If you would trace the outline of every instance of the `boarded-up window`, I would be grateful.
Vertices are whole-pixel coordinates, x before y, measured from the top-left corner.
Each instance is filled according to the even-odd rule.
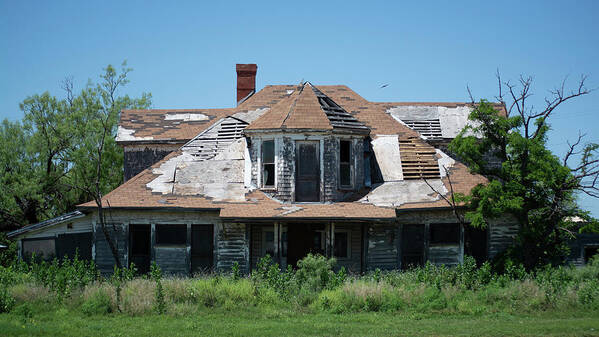
[[[457,245],[460,241],[460,224],[430,224],[430,244],[453,244]]]
[[[266,140],[262,142],[262,187],[274,188],[275,184],[275,165],[274,144],[274,140]]]
[[[352,186],[351,175],[351,141],[345,140],[341,140],[340,143],[339,180],[340,187],[344,187],[347,188]]]
[[[160,224],[156,226],[156,244],[171,245],[182,245],[186,244],[187,238],[187,226],[184,224]]]
[[[349,232],[345,231],[336,231],[334,235],[334,256],[338,258],[348,258],[350,255],[350,239]]]
[[[23,256],[26,261],[31,261],[31,257],[34,255],[36,260],[48,260],[52,259],[56,257],[55,238],[45,238],[43,239],[23,239],[22,242]]]

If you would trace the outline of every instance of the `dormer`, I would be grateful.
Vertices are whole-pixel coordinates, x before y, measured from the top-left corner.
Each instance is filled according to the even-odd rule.
[[[340,201],[364,187],[364,141],[369,135],[370,129],[310,83],[305,83],[290,91],[288,97],[275,105],[267,112],[244,129],[244,134],[248,141],[252,166],[252,183],[263,191],[284,202],[331,202]]]

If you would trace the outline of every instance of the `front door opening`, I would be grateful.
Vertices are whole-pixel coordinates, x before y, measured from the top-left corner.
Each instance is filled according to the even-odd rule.
[[[296,202],[320,202],[320,166],[319,145],[319,141],[298,141],[296,144],[296,169],[295,196]]]
[[[403,225],[403,228],[401,238],[401,265],[402,269],[408,269],[417,266],[422,266],[424,263],[424,225]]]
[[[324,225],[312,224],[313,225],[297,224],[290,224],[287,228],[287,264],[296,267],[298,261],[305,257],[308,253],[326,255],[326,242],[325,229]]]
[[[139,273],[144,274],[148,273],[150,269],[151,253],[151,243],[150,224],[129,224],[130,256],[130,261],[134,263]]]
[[[191,264],[192,274],[202,272],[208,272],[212,270],[213,264],[213,224],[207,225],[192,225],[191,250]]]

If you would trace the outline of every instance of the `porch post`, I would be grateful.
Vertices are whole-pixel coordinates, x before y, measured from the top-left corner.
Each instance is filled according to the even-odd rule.
[[[334,241],[335,225],[332,221],[330,227],[330,257],[334,257]]]
[[[460,224],[460,236],[459,253],[458,257],[459,261],[459,263],[463,263],[464,259],[464,230],[465,232],[464,225],[462,224]]]
[[[274,253],[273,260],[280,265],[280,261],[279,236],[279,226],[280,226],[279,222],[275,222],[274,225],[274,235],[273,241],[274,239]]]
[[[151,242],[150,257],[151,261],[154,261],[155,263],[155,248],[156,240],[155,227],[155,223],[151,223]]]
[[[186,259],[187,267],[189,275],[192,275],[191,256],[191,245],[192,227],[191,223],[187,223],[186,226]]]

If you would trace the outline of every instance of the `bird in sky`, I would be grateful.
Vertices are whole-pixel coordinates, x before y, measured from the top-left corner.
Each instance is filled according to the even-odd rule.
[[[390,84],[384,84],[380,86],[380,88],[384,88],[388,86]]]

